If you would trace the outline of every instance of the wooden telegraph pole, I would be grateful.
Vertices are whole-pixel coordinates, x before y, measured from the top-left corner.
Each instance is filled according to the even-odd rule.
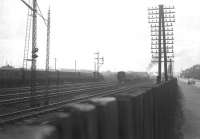
[[[152,62],[157,62],[158,64],[158,78],[157,82],[160,83],[162,79],[162,61],[164,64],[164,73],[165,81],[169,80],[168,79],[168,75],[167,66],[168,62],[171,62],[171,60],[169,60],[174,58],[173,43],[174,45],[173,28],[173,24],[171,23],[175,22],[175,18],[174,13],[175,15],[174,8],[175,7],[165,7],[162,5],[157,6],[159,7],[153,7],[148,9],[149,13],[149,22],[151,25],[151,39],[152,43],[151,44]]]

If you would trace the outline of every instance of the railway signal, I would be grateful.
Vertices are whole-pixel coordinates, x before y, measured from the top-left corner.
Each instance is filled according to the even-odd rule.
[[[27,3],[23,0],[21,0],[32,12],[32,51],[31,68],[31,96],[32,96],[30,101],[31,105],[31,106],[35,106],[36,104],[34,96],[36,92],[36,58],[38,57],[36,53],[38,52],[38,49],[36,45],[37,35],[37,0],[33,0],[32,2],[32,6]]]
[[[173,30],[174,32],[173,25],[174,21],[175,23],[175,15],[174,6],[172,7],[166,7],[162,5],[157,6],[159,7],[153,7],[148,9],[149,15],[148,20],[149,18],[149,22],[151,25],[151,48],[152,58],[152,62],[157,62],[158,64],[158,83],[160,83],[162,78],[161,76],[162,74],[162,63],[164,63],[164,69],[165,81],[169,80],[168,79],[168,76],[167,65],[169,62],[173,62],[174,54],[173,48],[174,44],[174,39],[173,34],[174,36]]]
[[[32,52],[32,56],[35,60],[38,56],[37,53],[39,49],[38,48],[34,48],[34,50]]]
[[[27,18],[27,26],[26,35],[29,35],[25,37],[27,39],[25,43],[24,53],[23,64],[23,68],[26,66],[27,69],[27,61],[31,61],[31,95],[32,97],[30,101],[31,105],[32,106],[36,105],[36,101],[34,97],[34,96],[36,92],[36,60],[38,56],[37,54],[39,49],[37,47],[37,15],[38,15],[42,18],[44,22],[47,27],[47,48],[49,44],[49,35],[48,35],[50,32],[50,16],[48,18],[48,24],[47,21],[43,16],[39,7],[37,0],[32,0],[32,6],[28,3],[23,0],[21,0],[28,8],[31,12],[32,19],[32,23],[29,23],[29,18]],[[30,29],[32,25],[32,52],[31,59],[28,60],[28,56],[29,46]],[[46,54],[48,55],[47,57],[48,61],[49,61],[49,55],[50,54]],[[30,16],[30,12],[28,12],[28,16]],[[49,63],[49,62],[48,63],[47,61],[47,66]],[[49,53],[48,49],[47,52],[48,53]],[[50,12],[49,13],[48,15],[50,15]],[[39,14],[38,12],[39,10]]]

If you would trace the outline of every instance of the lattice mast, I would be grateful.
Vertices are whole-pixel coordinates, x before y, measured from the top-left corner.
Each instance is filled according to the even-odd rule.
[[[32,19],[31,14],[32,16],[32,11],[28,8],[26,23],[26,27],[25,38],[24,50],[23,61],[23,66],[22,64],[23,70],[27,70],[28,62],[29,60],[30,62],[29,55],[29,51],[30,41],[31,33]],[[29,6],[31,4],[30,1],[30,0],[28,2]]]
[[[153,7],[148,9],[149,13],[149,22],[151,25],[151,39],[152,43],[151,44],[152,62],[157,62],[158,64],[158,82],[161,82],[162,66],[162,62],[164,62],[164,69],[165,81],[169,80],[168,79],[168,77],[167,64],[172,61],[173,63],[174,54],[173,47],[174,41],[173,24],[175,21],[175,15],[174,7],[165,7],[162,5],[157,6],[159,7]]]
[[[37,54],[38,50],[36,40],[37,42],[37,15],[39,15],[43,20],[45,24],[46,25],[47,25],[46,20],[43,16],[41,11],[37,2],[37,0],[32,0],[32,5],[31,5],[23,0],[21,0],[28,8],[28,9],[32,11],[32,43],[32,52],[31,59],[27,59],[25,60],[31,61],[31,96],[30,103],[32,106],[37,105],[35,96],[36,90],[36,60],[38,56]],[[50,37],[50,10],[49,13],[49,29],[47,29],[47,45],[49,45]],[[47,65],[47,69],[49,69],[49,61]],[[24,60],[23,62],[23,68],[24,66]],[[25,52],[27,50],[24,50],[24,54]],[[49,58],[49,53],[48,56]],[[39,14],[38,12],[39,10]],[[49,32],[49,36],[48,34]]]

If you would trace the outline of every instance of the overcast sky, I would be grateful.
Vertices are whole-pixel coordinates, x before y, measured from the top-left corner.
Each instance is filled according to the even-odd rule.
[[[175,55],[175,70],[179,71],[195,64],[199,64],[200,54],[200,23],[199,0],[161,0],[159,1],[153,0],[90,0],[37,0],[44,16],[47,16],[47,11],[50,4],[51,10],[51,35],[50,66],[53,68],[55,56],[57,59],[57,64],[58,68],[74,68],[74,61],[77,60],[78,68],[85,69],[94,69],[94,54],[97,50],[105,59],[105,63],[100,70],[106,70],[117,71],[122,70],[145,71],[147,68],[151,60],[150,45],[150,26],[148,23],[148,15],[147,8],[160,4],[164,4],[167,6],[174,5],[176,9],[175,38],[175,43],[174,47]],[[24,45],[26,24],[27,8],[20,0],[0,0],[0,65],[11,64],[17,67],[22,67]],[[46,31],[46,27],[41,19],[38,16],[38,36],[37,45],[39,49],[39,57],[37,60],[37,68],[45,68]],[[157,70],[157,66],[153,69]]]

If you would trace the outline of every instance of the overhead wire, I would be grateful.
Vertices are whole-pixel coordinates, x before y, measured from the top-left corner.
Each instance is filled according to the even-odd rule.
[[[47,19],[45,19],[41,11],[38,3],[36,2],[38,10],[39,10],[39,13],[37,13],[43,20],[45,25],[47,26]]]

